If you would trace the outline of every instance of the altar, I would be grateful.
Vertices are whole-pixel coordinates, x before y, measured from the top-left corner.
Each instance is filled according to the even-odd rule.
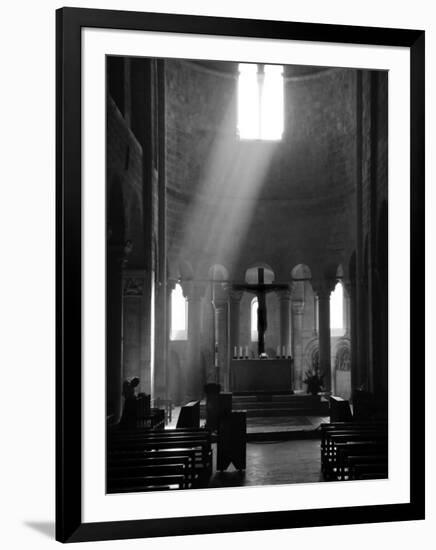
[[[230,390],[234,393],[277,392],[290,392],[292,389],[292,364],[291,359],[235,359],[231,361],[230,376]]]

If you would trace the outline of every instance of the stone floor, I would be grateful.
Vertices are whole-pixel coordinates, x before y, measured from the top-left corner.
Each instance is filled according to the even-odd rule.
[[[216,471],[216,446],[214,443],[214,472],[210,480],[209,487],[224,487],[253,486],[300,483],[310,483],[322,481],[320,470],[320,439],[296,439],[288,441],[247,441],[246,472],[238,472],[232,465],[223,473]],[[313,431],[323,422],[328,422],[329,418],[310,416],[297,416],[293,417],[247,418],[247,433],[262,433],[292,431]],[[169,428],[175,428],[181,407],[176,407],[173,411],[172,422],[166,426]]]
[[[293,441],[271,442],[247,442],[247,461],[245,473],[236,471],[232,465],[224,472],[217,472],[214,467],[214,472],[208,487],[260,486],[265,485],[302,483],[310,483],[322,481],[320,470],[320,440],[294,440]],[[216,449],[214,449],[214,457],[216,457]]]

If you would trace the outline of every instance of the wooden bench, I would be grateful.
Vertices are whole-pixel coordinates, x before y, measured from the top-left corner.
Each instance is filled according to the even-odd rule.
[[[321,470],[326,480],[344,481],[353,479],[357,479],[356,475],[363,475],[367,476],[373,473],[379,476],[387,473],[387,467],[388,435],[386,422],[340,422],[342,423],[325,424],[321,425],[322,433],[320,450],[321,454]],[[359,460],[358,456],[363,457],[371,456],[375,458]],[[377,469],[371,466],[374,464],[382,465]],[[350,456],[354,457],[350,463],[349,459]],[[355,464],[359,466],[356,471]],[[368,466],[365,471],[364,466]]]
[[[131,492],[144,492],[163,488],[168,489],[174,488],[181,489],[190,488],[187,483],[184,473],[182,473],[178,475],[155,475],[132,477],[133,478],[126,477],[118,479],[112,480],[108,484],[107,493]]]
[[[210,431],[204,429],[196,428],[193,429],[154,430],[142,429],[124,431],[120,430],[115,430],[108,432],[107,443],[107,472],[108,490],[115,493],[117,489],[146,490],[152,490],[156,486],[164,484],[170,488],[173,484],[182,490],[194,486],[203,486],[212,473],[212,452]],[[169,475],[182,475],[185,482],[172,484],[165,483],[165,478]],[[160,480],[153,483],[148,478],[157,476]]]
[[[181,407],[180,411],[179,416],[177,423],[177,428],[199,428],[200,424],[200,401],[192,401]]]

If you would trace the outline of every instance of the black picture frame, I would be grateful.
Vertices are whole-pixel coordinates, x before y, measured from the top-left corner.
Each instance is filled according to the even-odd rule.
[[[57,290],[56,337],[57,341],[56,422],[56,540],[70,542],[275,529],[299,527],[424,519],[424,417],[425,407],[423,391],[424,381],[424,188],[425,176],[424,155],[425,31],[272,21],[70,8],[62,8],[56,12],[56,95],[57,121],[56,125],[57,233]],[[83,27],[262,38],[404,47],[410,49],[410,125],[411,256],[410,267],[411,284],[410,435],[410,503],[222,515],[89,523],[82,523],[81,411],[82,311],[82,239],[81,210],[82,206],[81,169],[82,150],[81,129],[82,110],[81,101],[81,31]]]

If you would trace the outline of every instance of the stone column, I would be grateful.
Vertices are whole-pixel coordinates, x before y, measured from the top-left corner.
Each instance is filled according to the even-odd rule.
[[[313,322],[313,335],[314,337],[318,337],[318,312],[319,308],[318,303],[318,297],[315,293],[314,295],[313,304],[314,311]]]
[[[290,307],[291,293],[290,289],[285,289],[277,292],[279,298],[280,304],[280,355],[287,357],[290,353]]]
[[[319,364],[320,372],[324,377],[324,384],[326,391],[331,391],[332,384],[331,377],[331,344],[330,321],[330,299],[331,289],[329,285],[322,283],[315,289],[318,295],[319,313]]]
[[[122,409],[122,326],[123,313],[122,284],[123,252],[123,246],[109,243],[107,247],[107,276],[106,299],[107,303],[106,322],[106,329],[107,385],[106,389],[107,415],[113,415],[112,423],[118,423],[121,417]]]
[[[195,400],[202,398],[204,381],[201,357],[201,302],[205,289],[205,285],[194,282],[182,284],[183,292],[188,302],[188,362],[185,380],[186,385],[184,393],[186,401]]]
[[[292,326],[293,334],[292,338],[294,370],[293,375],[293,390],[299,390],[303,389],[303,353],[302,330],[303,324],[304,300],[292,300]]]
[[[344,302],[343,321],[343,325],[345,329],[344,336],[350,338],[351,334],[351,283],[347,282],[348,281],[343,281],[343,298]]]
[[[123,327],[122,350],[123,380],[137,376],[140,380],[140,386],[136,390],[150,394],[152,384],[150,368],[147,368],[146,359],[146,335],[145,312],[146,308],[144,298],[145,270],[124,270],[123,275]]]
[[[233,356],[235,347],[236,347],[239,354],[240,336],[240,303],[243,292],[244,291],[232,289],[229,294],[230,300],[230,356]]]
[[[215,366],[217,370],[217,377],[216,381],[221,385],[223,391],[229,391],[230,384],[228,338],[228,291],[227,286],[221,283],[215,283],[213,291],[213,303],[215,311]]]

